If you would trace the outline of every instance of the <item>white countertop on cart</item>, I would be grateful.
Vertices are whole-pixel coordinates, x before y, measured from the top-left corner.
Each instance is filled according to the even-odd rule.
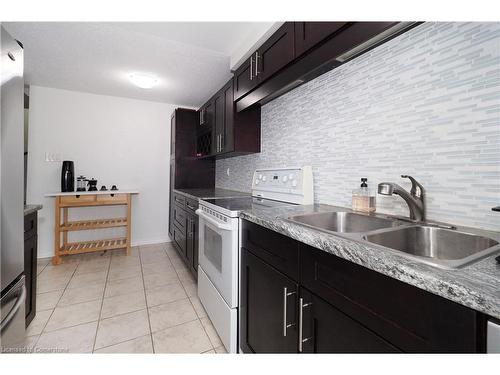
[[[62,192],[58,192],[45,194],[45,197],[69,196],[84,195],[98,195],[121,194],[139,194],[138,190],[129,189],[125,189],[123,190],[118,190],[96,191],[86,191]]]

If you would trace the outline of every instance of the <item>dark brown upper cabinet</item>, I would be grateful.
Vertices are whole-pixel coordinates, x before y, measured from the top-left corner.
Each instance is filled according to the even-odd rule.
[[[205,115],[207,119],[205,123],[199,125],[200,129],[198,133],[197,145],[201,145],[206,144],[207,133],[211,136],[210,140],[211,146],[210,151],[203,152],[199,147],[196,154],[200,157],[213,157],[222,158],[253,153],[260,152],[260,106],[255,106],[239,113],[235,113],[234,92],[233,79],[231,79],[204,105],[200,108],[199,112],[205,111]]]
[[[340,29],[348,24],[347,22],[295,22],[294,24],[295,56],[298,57],[327,38],[340,30]]]
[[[293,60],[295,56],[294,47],[294,27],[293,22],[285,22],[276,32],[255,51],[251,55],[234,73],[234,100],[237,100],[245,95],[257,86],[263,80],[267,79],[284,66]]]
[[[294,59],[295,55],[294,46],[294,24],[291,22],[286,22],[255,52],[255,76],[259,82],[267,79]]]
[[[254,75],[255,73],[255,63],[254,65],[255,54],[253,53],[234,73],[234,99],[236,100],[240,98],[249,92],[257,86],[258,82]]]
[[[235,97],[237,112],[242,111],[258,103],[262,105],[299,86],[381,44],[419,24],[418,22],[341,22],[321,23],[297,22],[293,23],[287,22],[267,41],[258,50],[260,54],[254,53],[257,60],[257,84],[240,96]],[[293,36],[293,47],[289,47],[289,35]],[[289,50],[293,51],[293,57],[289,61]],[[267,56],[263,57],[264,49]]]

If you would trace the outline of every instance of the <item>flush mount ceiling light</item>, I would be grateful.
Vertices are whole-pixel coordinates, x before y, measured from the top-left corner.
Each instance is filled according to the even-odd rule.
[[[129,75],[129,78],[132,83],[137,86],[144,89],[149,89],[157,85],[158,83],[158,78],[154,76],[146,74],[140,73],[134,73]]]

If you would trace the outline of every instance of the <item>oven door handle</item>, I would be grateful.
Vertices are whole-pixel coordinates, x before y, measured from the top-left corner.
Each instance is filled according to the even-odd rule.
[[[206,220],[210,223],[215,226],[219,229],[230,231],[233,229],[231,225],[227,224],[223,224],[216,221],[211,217],[205,213],[200,209],[197,209],[195,212],[198,216]]]

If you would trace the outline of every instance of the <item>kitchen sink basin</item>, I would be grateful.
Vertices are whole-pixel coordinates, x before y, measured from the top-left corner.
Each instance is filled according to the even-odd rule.
[[[307,225],[319,229],[341,233],[356,233],[367,232],[385,228],[390,228],[399,224],[396,220],[348,212],[324,212],[322,213],[316,213],[306,214],[289,217],[288,220]]]
[[[366,241],[399,251],[414,256],[427,260],[427,262],[447,268],[456,268],[480,259],[500,249],[499,242],[491,238],[455,230],[423,225],[404,227],[379,233],[368,234],[363,237]]]

